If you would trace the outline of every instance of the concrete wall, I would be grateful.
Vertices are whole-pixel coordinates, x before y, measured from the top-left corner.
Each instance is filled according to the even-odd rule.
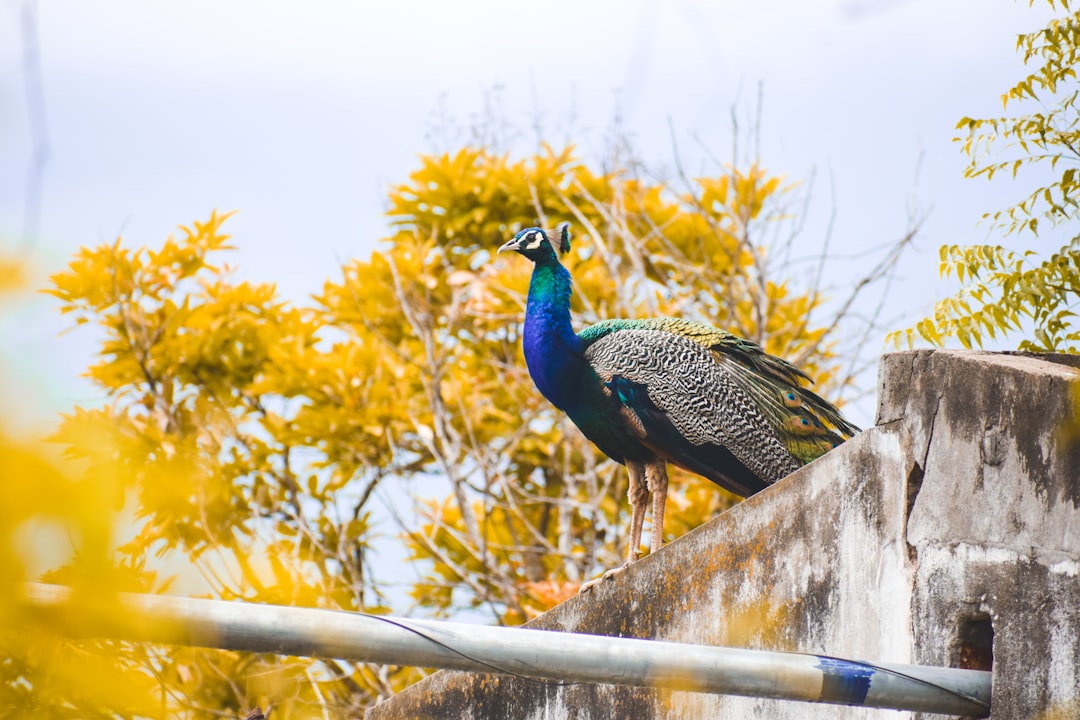
[[[1060,428],[1073,413],[1070,386],[1080,374],[1066,364],[1021,356],[922,350],[886,356],[881,363],[878,424],[821,459],[634,565],[617,580],[559,606],[529,624],[538,628],[717,645],[826,654],[856,659],[985,668],[993,667],[994,720],[1080,718],[1080,442],[1072,443]],[[914,718],[920,714],[615,686],[546,684],[507,676],[440,672],[369,711],[368,720],[400,718],[828,718]]]
[[[1080,718],[1080,437],[1070,442],[1067,426],[1080,420],[1072,401],[1072,385],[1080,376],[1070,365],[1078,358],[1050,356],[1054,363],[1028,356],[923,351],[887,356],[881,365],[878,427],[905,427],[911,438],[910,449],[924,476],[911,507],[906,534],[915,573],[912,605],[914,662],[958,665],[965,655],[978,655],[978,648],[965,647],[958,635],[967,626],[989,623],[993,628],[994,718]]]

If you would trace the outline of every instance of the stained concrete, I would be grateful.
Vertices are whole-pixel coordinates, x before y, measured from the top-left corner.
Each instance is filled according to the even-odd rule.
[[[994,673],[994,720],[1080,718],[1080,446],[1061,429],[1076,413],[1069,388],[1080,376],[1069,364],[1027,356],[921,350],[886,356],[880,366],[878,423],[838,449],[643,560],[587,596],[570,599],[529,624],[535,628],[751,648],[814,653],[869,660],[988,668]],[[823,718],[916,718],[921,714],[603,685],[558,685],[505,676],[439,672],[369,711],[368,720],[400,718]]]
[[[1069,425],[1080,420],[1071,391],[1080,375],[1071,365],[1076,358],[923,351],[886,356],[880,372],[879,427],[903,426],[911,433],[911,450],[925,474],[912,506],[905,539],[913,549],[915,580],[912,605],[914,662],[962,666],[964,645],[957,636],[965,621],[988,621],[993,630],[994,718],[1080,718],[1080,442],[1069,437]]]

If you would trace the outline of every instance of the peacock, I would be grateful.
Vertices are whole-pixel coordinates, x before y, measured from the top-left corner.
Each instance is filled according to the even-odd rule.
[[[518,252],[533,262],[523,330],[523,349],[530,376],[544,397],[567,414],[585,436],[607,456],[627,468],[631,522],[626,563],[582,587],[583,592],[638,560],[641,533],[650,492],[652,496],[652,553],[660,549],[668,484],[667,463],[672,463],[744,497],[757,493],[853,436],[860,429],[845,420],[836,408],[802,385],[811,379],[794,365],[729,332],[701,323],[671,317],[605,320],[574,333],[569,310],[573,279],[558,258],[570,250],[569,222],[552,232],[536,227],[524,228],[498,250]]]

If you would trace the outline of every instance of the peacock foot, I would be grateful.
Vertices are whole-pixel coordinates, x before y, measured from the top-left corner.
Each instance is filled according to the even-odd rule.
[[[579,595],[588,592],[602,583],[611,579],[624,572],[629,566],[633,564],[633,561],[627,561],[622,565],[607,571],[600,577],[582,584],[579,590]]]

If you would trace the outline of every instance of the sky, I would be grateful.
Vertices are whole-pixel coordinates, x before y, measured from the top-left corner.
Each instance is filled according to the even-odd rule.
[[[157,245],[179,225],[206,218],[213,209],[239,211],[228,224],[238,250],[230,260],[245,278],[276,283],[286,297],[301,302],[350,257],[364,257],[389,230],[383,212],[387,187],[406,179],[419,153],[445,148],[438,117],[467,127],[495,97],[506,120],[521,129],[523,150],[532,149],[537,118],[557,145],[570,135],[587,157],[599,155],[616,116],[646,162],[661,171],[672,166],[675,143],[690,172],[714,170],[706,154],[727,158],[732,142],[732,108],[747,125],[763,88],[759,155],[767,167],[796,181],[817,174],[807,221],[807,243],[818,243],[835,212],[832,241],[835,251],[853,253],[904,234],[912,205],[927,216],[915,253],[904,260],[891,308],[910,324],[943,292],[937,281],[937,246],[947,242],[980,242],[988,236],[978,217],[1018,199],[1019,186],[963,179],[964,158],[951,140],[958,118],[1000,113],[1000,93],[1021,75],[1022,65],[1013,50],[1016,34],[1042,26],[1047,12],[1010,0],[932,0],[612,1],[526,3],[494,1],[392,3],[98,0],[0,0],[0,246],[28,247],[32,284],[39,287],[81,247],[124,238],[130,245]],[[91,332],[70,332],[48,297],[3,305],[0,324],[6,391],[35,408],[46,425],[58,410],[99,399],[79,377],[96,345]],[[24,239],[27,180],[33,147],[25,80],[23,19],[35,17],[48,155],[41,180],[40,232]],[[863,425],[873,420],[871,401],[854,411]],[[834,284],[842,289],[852,270],[843,269]]]

